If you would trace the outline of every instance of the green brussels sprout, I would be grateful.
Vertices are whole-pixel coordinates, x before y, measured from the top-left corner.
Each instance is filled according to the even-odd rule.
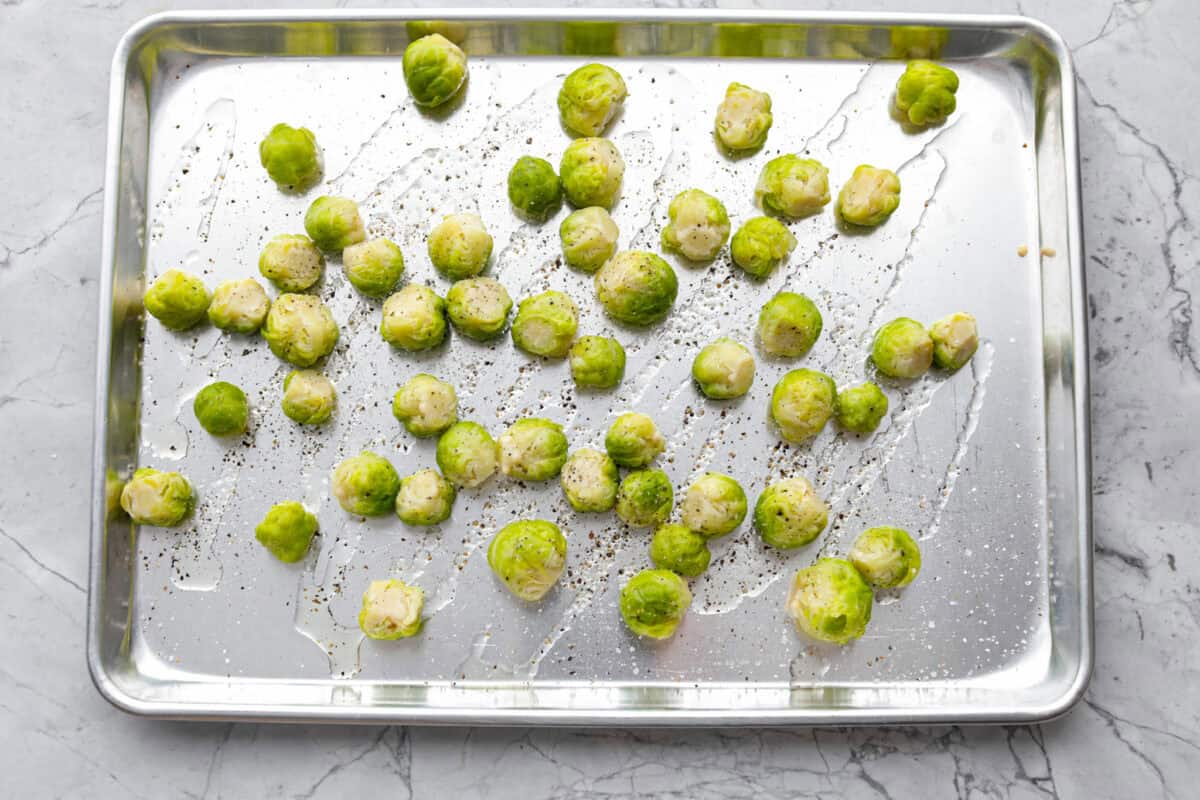
[[[377,516],[385,514],[393,509],[400,482],[400,478],[390,461],[370,451],[364,451],[358,455],[345,459],[339,463],[333,472],[331,486],[333,494],[345,511],[364,516]]]
[[[561,182],[548,161],[530,156],[522,156],[513,166],[508,176],[507,183],[509,200],[521,215],[533,221],[544,221],[560,204],[562,191]]]
[[[773,121],[771,97],[767,93],[755,90],[748,86],[735,82],[728,86],[722,103],[718,106],[715,122],[715,136],[722,147],[731,152],[747,151],[759,148],[766,140]]]
[[[296,370],[288,374],[284,380],[281,406],[285,415],[297,423],[314,425],[321,424],[329,420],[336,406],[336,389],[328,378],[318,372],[311,370]]]
[[[276,558],[286,563],[293,563],[302,559],[308,552],[312,539],[318,528],[317,518],[306,510],[300,502],[290,501],[274,505],[255,529],[255,538]]]
[[[500,469],[503,474],[516,480],[537,481],[548,480],[558,475],[567,458],[568,441],[560,425],[547,419],[528,418],[519,420],[502,433],[498,439]]]
[[[658,527],[653,536],[650,547],[650,557],[656,568],[669,570],[686,577],[697,577],[707,569],[711,559],[706,537],[682,525],[674,524],[665,524]]]
[[[795,549],[811,543],[828,524],[829,507],[817,494],[812,484],[806,478],[797,476],[777,482],[767,487],[760,495],[755,505],[753,521],[755,528],[765,543],[778,549]]]
[[[842,428],[858,434],[866,434],[875,430],[888,411],[888,398],[875,383],[867,382],[858,386],[839,391],[835,399],[834,408],[834,415],[837,422]]]
[[[225,331],[252,335],[260,329],[269,311],[270,302],[265,291],[259,283],[252,278],[221,282],[214,291],[207,312],[208,320],[216,327]]]
[[[515,346],[533,355],[555,358],[565,357],[569,352],[578,327],[578,311],[575,304],[568,295],[557,291],[547,291],[521,301],[512,325],[511,332]]]
[[[673,490],[669,479],[663,471],[658,469],[650,469],[630,472],[619,485],[615,508],[617,516],[627,524],[633,526],[652,527],[663,524],[669,518],[673,502]]]
[[[775,218],[762,216],[750,219],[742,225],[734,235],[731,242],[731,255],[734,262],[749,274],[757,278],[766,278],[790,255],[798,241],[784,224]]]
[[[900,180],[894,172],[864,164],[857,167],[849,180],[842,188],[837,198],[836,211],[842,220],[852,225],[863,227],[875,227],[886,221],[899,205],[901,189]]]
[[[598,206],[593,206],[574,211],[563,220],[559,229],[564,257],[568,265],[590,274],[595,273],[615,252],[619,235],[619,229],[606,209]]]
[[[321,251],[338,252],[349,246],[364,241],[366,235],[364,225],[356,202],[348,198],[326,195],[317,198],[309,207],[304,217],[304,226],[307,234]]]
[[[692,376],[703,394],[712,399],[730,399],[742,396],[750,389],[755,373],[755,362],[748,349],[734,340],[722,337],[706,346],[697,354],[692,366]]]
[[[885,376],[900,379],[912,379],[920,377],[929,369],[933,361],[934,343],[928,331],[918,322],[910,318],[900,317],[883,325],[877,332],[872,345],[871,358],[877,370]]]
[[[715,258],[730,236],[730,221],[724,206],[718,199],[698,189],[689,189],[678,194],[667,208],[670,222],[662,231],[661,242],[664,250],[677,253],[687,259],[694,261],[707,261]]]
[[[797,572],[786,603],[787,610],[799,631],[814,639],[843,645],[863,634],[871,618],[873,598],[871,588],[850,562],[836,558],[822,558],[812,565]]]
[[[686,493],[682,504],[681,515],[684,526],[708,538],[721,537],[733,531],[744,521],[747,513],[747,499],[743,489],[732,477],[717,473],[706,473],[691,484]]]
[[[562,123],[568,130],[579,135],[593,137],[601,135],[620,110],[627,95],[626,86],[620,74],[612,68],[602,64],[588,64],[573,71],[565,79],[558,95],[557,101]]]
[[[446,317],[447,302],[426,286],[411,283],[387,298],[383,305],[380,331],[382,338],[392,346],[409,351],[421,351],[435,347],[444,340],[447,328]]]
[[[320,181],[323,170],[322,152],[313,133],[306,128],[294,128],[284,123],[279,123],[273,127],[260,143],[259,148],[260,161],[270,177],[281,189],[303,192]]]
[[[677,296],[678,282],[675,272],[668,263],[656,254],[642,251],[623,251],[616,254],[603,264],[595,274],[594,283],[599,301],[609,315],[615,319],[626,324],[642,326],[653,324],[664,318],[670,310]]]
[[[323,274],[325,261],[320,249],[305,235],[282,234],[274,237],[263,249],[259,258],[259,272],[283,292],[301,292],[316,284]]]
[[[477,214],[462,213],[449,215],[431,231],[428,241],[428,253],[432,263],[441,273],[454,280],[459,280],[479,275],[487,265],[493,250],[493,238],[487,231],[481,218]]]
[[[436,458],[439,469],[450,482],[461,488],[474,488],[488,480],[497,470],[500,455],[497,443],[483,427],[473,422],[466,421],[455,423],[442,434],[437,443]]]
[[[425,20],[421,21],[409,21],[405,24],[409,39],[413,41],[434,34],[439,34],[457,45],[461,45],[467,36],[466,25],[460,22],[432,20]]]
[[[424,604],[424,592],[420,588],[396,579],[372,581],[363,596],[362,605],[358,618],[359,627],[367,637],[378,640],[393,640],[412,637],[421,631],[422,623],[421,615]]]
[[[388,295],[399,281],[404,269],[404,260],[400,248],[393,242],[385,238],[377,238],[346,247],[343,252],[343,270],[351,285],[361,293],[370,297],[383,297]]]
[[[395,502],[395,510],[398,517],[407,524],[412,525],[428,526],[440,523],[449,518],[456,496],[455,487],[436,470],[427,468],[418,471],[401,480]]]
[[[302,367],[310,366],[333,350],[339,338],[339,330],[329,310],[320,299],[312,295],[292,294],[282,294],[272,304],[261,332],[273,353],[278,357],[292,364]]]
[[[940,56],[942,49],[949,40],[949,31],[945,28],[915,26],[892,26],[890,33],[891,55],[897,58],[917,59],[922,58],[936,58]]]
[[[830,200],[827,168],[816,159],[808,159],[792,154],[785,154],[772,159],[763,167],[755,188],[755,202],[766,212],[792,218],[806,217],[819,212]]]
[[[466,82],[468,69],[466,55],[457,45],[438,32],[413,40],[405,49],[402,62],[404,78],[414,102],[423,107],[437,107],[454,98]]]
[[[611,458],[619,465],[631,468],[639,468],[647,465],[665,449],[665,441],[648,415],[637,412],[629,412],[619,416],[608,430],[605,440],[605,448]]]
[[[691,603],[692,596],[686,582],[674,572],[662,569],[647,569],[636,574],[621,590],[619,604],[622,617],[629,629],[635,634],[656,639],[667,639],[673,634],[684,617]]]
[[[560,171],[562,187],[568,201],[577,208],[597,206],[608,209],[614,205],[620,192],[625,168],[624,162],[616,146],[609,139],[590,137],[574,140],[565,150],[560,163]]]
[[[909,585],[919,572],[921,565],[921,555],[918,547],[907,531],[896,527],[881,526],[868,529],[857,538],[847,558],[870,585],[877,588],[899,588]]]
[[[492,539],[488,549],[487,560],[492,570],[515,596],[530,602],[540,600],[551,590],[562,574],[566,564],[567,541],[557,526],[545,520],[521,520],[510,523],[499,530]]]
[[[577,386],[598,389],[612,388],[618,384],[624,375],[626,357],[624,349],[616,339],[599,336],[584,336],[577,340],[571,348],[569,355],[570,366],[573,378]]]
[[[822,315],[812,300],[803,294],[784,291],[778,293],[761,308],[757,329],[760,345],[767,354],[784,357],[802,357],[809,352],[819,337],[823,327]]]
[[[177,525],[191,513],[194,503],[192,487],[182,475],[176,472],[163,472],[150,468],[139,468],[124,486],[120,496],[120,506],[135,524],[162,527],[172,527]]]
[[[190,328],[205,318],[211,299],[209,292],[200,278],[176,269],[169,269],[154,281],[146,292],[143,301],[145,310],[161,322],[167,328],[180,331]]]
[[[972,315],[964,312],[956,312],[930,325],[929,332],[933,345],[933,364],[942,369],[954,371],[959,369],[971,359],[978,347],[978,334],[976,320]]]
[[[223,381],[218,381],[205,386],[196,395],[193,402],[193,412],[200,425],[209,433],[215,436],[240,435],[247,429],[249,418],[248,404],[244,392],[234,384]]]
[[[440,434],[458,421],[456,392],[452,385],[426,373],[419,373],[410,378],[394,395],[392,410],[397,420],[402,423],[408,432],[419,437],[429,437]]]
[[[560,481],[565,497],[576,512],[605,512],[612,509],[616,500],[619,475],[616,465],[608,455],[593,449],[584,448],[573,452],[565,462],[560,473]]]
[[[512,300],[503,285],[491,278],[478,277],[460,280],[452,286],[447,295],[447,304],[450,320],[461,334],[480,341],[492,339],[503,333],[512,305]]]
[[[833,414],[837,387],[829,376],[818,371],[802,368],[787,373],[773,389],[770,407],[771,418],[778,425],[780,433],[785,440],[795,443],[804,443],[819,434]]]
[[[896,107],[912,125],[921,127],[942,124],[956,108],[955,93],[959,85],[959,78],[953,70],[926,60],[910,61],[896,86],[895,103]]]

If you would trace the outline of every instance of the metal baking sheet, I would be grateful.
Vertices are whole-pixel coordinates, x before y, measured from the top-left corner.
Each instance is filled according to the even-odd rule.
[[[1091,669],[1091,620],[1086,345],[1073,75],[1062,39],[1029,18],[782,13],[445,11],[465,26],[471,78],[464,99],[448,113],[420,112],[407,97],[400,66],[410,12],[168,14],[143,21],[127,34],[114,57],[106,197],[97,400],[89,662],[97,686],[113,703],[135,713],[176,717],[553,724],[729,724],[1031,721],[1062,713],[1081,695]],[[329,496],[328,475],[338,460],[367,447],[389,456],[403,474],[433,464],[433,444],[407,436],[389,413],[393,390],[414,371],[433,371],[457,385],[463,415],[498,433],[521,415],[547,416],[564,424],[573,447],[599,445],[610,419],[627,409],[651,413],[670,441],[661,461],[680,495],[693,476],[711,469],[736,475],[752,498],[772,479],[805,474],[832,504],[832,526],[813,546],[785,555],[765,548],[747,525],[719,542],[684,625],[668,643],[637,641],[618,620],[617,588],[647,561],[648,531],[624,529],[613,516],[572,514],[555,482],[526,486],[500,478],[461,494],[449,522],[429,530],[347,516]],[[480,212],[497,242],[490,271],[518,299],[550,287],[568,292],[582,308],[580,332],[617,335],[630,355],[625,381],[612,393],[576,392],[564,362],[529,360],[505,338],[485,346],[452,334],[444,347],[417,357],[393,351],[378,336],[379,305],[354,294],[334,258],[319,289],[343,332],[324,368],[340,391],[335,422],[315,432],[291,424],[278,409],[285,366],[260,341],[203,328],[177,335],[142,317],[143,285],[170,266],[201,273],[207,283],[256,274],[257,251],[271,234],[301,230],[302,212],[316,193],[344,194],[359,201],[372,234],[390,236],[404,249],[407,280],[448,288],[428,262],[423,240],[432,222],[453,211]],[[623,195],[614,212],[624,248],[656,249],[668,202],[680,190],[698,185],[725,201],[735,225],[755,213],[751,192],[762,163],[781,152],[805,152],[829,165],[834,191],[862,161],[896,169],[904,199],[890,222],[866,236],[837,229],[830,212],[789,225],[800,242],[787,265],[763,283],[750,282],[724,256],[706,266],[679,264],[680,296],[669,319],[645,333],[616,327],[599,312],[588,277],[561,266],[556,223],[525,225],[509,210],[503,186],[509,165],[525,152],[556,161],[571,138],[559,127],[554,99],[565,72],[598,57],[624,74],[631,95],[610,134],[628,162]],[[963,309],[977,315],[984,340],[969,369],[886,387],[893,409],[877,434],[859,439],[829,428],[809,447],[785,445],[766,426],[771,386],[794,364],[759,356],[753,391],[735,403],[705,401],[687,372],[697,348],[720,334],[751,342],[758,305],[783,287],[809,293],[824,311],[826,331],[804,365],[828,371],[841,386],[865,379],[868,338],[880,322],[901,314],[927,320]],[[851,647],[826,647],[798,637],[783,612],[790,576],[822,554],[843,554],[861,529],[886,522],[915,531],[925,552],[922,576],[902,593],[880,595],[868,633]],[[488,536],[511,519],[533,515],[558,521],[571,543],[562,586],[534,607],[513,599],[491,576],[484,557]],[[941,57],[960,74],[959,109],[946,125],[914,134],[888,118],[888,102],[915,25],[935,29]],[[135,530],[105,516],[105,474],[127,475],[138,464],[183,471],[199,491],[198,511],[184,528]],[[276,192],[257,162],[257,140],[280,119],[311,126],[325,150],[326,182],[304,198]],[[399,643],[364,641],[354,619],[367,581],[397,575],[425,588],[428,620],[421,637]],[[711,115],[731,80],[770,92],[776,121],[763,151],[735,161],[718,156],[711,135]],[[318,512],[321,533],[303,564],[280,565],[253,541],[252,528],[270,504],[299,498]],[[218,377],[244,386],[254,407],[249,435],[232,443],[204,435],[189,411],[194,391]]]

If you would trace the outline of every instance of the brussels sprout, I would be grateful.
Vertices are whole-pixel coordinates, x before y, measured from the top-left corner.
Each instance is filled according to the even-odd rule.
[[[700,389],[707,397],[714,399],[729,399],[742,396],[750,389],[755,373],[755,365],[753,357],[743,345],[729,338],[719,338],[702,349],[695,358],[692,367],[692,376]]]
[[[400,248],[393,242],[385,238],[377,238],[346,247],[343,252],[343,271],[353,287],[363,294],[372,297],[383,297],[389,294],[399,281],[404,269],[404,260]]]
[[[421,21],[410,21],[406,23],[406,30],[410,40],[415,40],[435,34],[441,35],[455,44],[460,44],[467,38],[467,30],[465,24],[452,21],[425,20]]]
[[[741,486],[731,477],[717,473],[706,473],[691,484],[686,493],[682,505],[682,521],[684,526],[708,538],[716,538],[730,533],[743,522],[747,513],[747,498]]]
[[[323,423],[329,420],[336,406],[336,391],[331,381],[321,373],[311,370],[296,370],[288,374],[284,381],[281,404],[284,414],[297,423],[314,425]]]
[[[323,169],[322,153],[313,133],[306,128],[293,128],[283,122],[273,127],[259,145],[260,161],[270,177],[281,189],[303,192],[320,181]]]
[[[786,603],[787,610],[799,631],[817,640],[839,644],[844,644],[862,635],[871,618],[873,597],[870,587],[850,562],[836,558],[822,558],[812,565],[797,572]]]
[[[647,465],[665,449],[665,441],[650,417],[640,412],[630,412],[621,415],[616,419],[606,434],[605,447],[610,457],[619,465],[632,468],[639,468]]]
[[[499,459],[499,446],[483,427],[473,422],[456,422],[442,434],[437,443],[436,460],[440,470],[449,481],[460,488],[474,488],[488,480],[497,470]]]
[[[692,261],[706,261],[714,259],[729,237],[731,225],[724,206],[718,199],[698,189],[689,189],[678,194],[672,201],[668,209],[670,223],[662,230],[661,241],[664,250],[677,253]]]
[[[668,570],[658,569],[647,569],[636,574],[621,590],[619,604],[622,617],[628,627],[635,634],[656,639],[665,639],[670,637],[683,619],[691,603],[692,596],[686,582],[678,575]]]
[[[944,28],[936,28],[924,26],[896,26],[890,30],[891,56],[899,58],[937,58],[949,39],[949,31]]]
[[[364,241],[366,231],[356,202],[348,198],[326,195],[317,198],[309,207],[304,217],[304,226],[307,234],[321,251],[338,252],[349,246]]]
[[[580,512],[605,512],[612,509],[616,500],[619,475],[616,465],[609,456],[596,450],[584,448],[573,452],[563,465],[560,475],[560,482],[565,496],[574,510]]]
[[[821,313],[811,299],[802,294],[784,291],[778,293],[761,308],[757,329],[760,345],[767,354],[785,357],[801,357],[808,353],[819,337],[823,327]]]
[[[560,359],[568,354],[577,331],[578,321],[578,311],[575,304],[568,295],[557,291],[547,291],[521,301],[512,325],[511,334],[515,345],[529,354]]]
[[[193,412],[200,425],[209,433],[215,436],[240,435],[245,432],[249,419],[248,403],[244,392],[234,384],[223,381],[218,381],[204,387],[196,395],[193,402]]]
[[[792,218],[800,218],[819,212],[830,200],[827,168],[816,159],[808,159],[792,154],[786,154],[770,160],[762,169],[755,190],[755,201],[766,212]]]
[[[329,310],[320,299],[312,295],[292,294],[282,294],[272,304],[261,332],[273,353],[278,357],[297,366],[304,367],[310,366],[333,350],[339,338],[339,330]]]
[[[466,55],[457,45],[438,32],[413,40],[405,50],[402,62],[403,74],[410,93],[417,104],[426,107],[436,107],[449,101],[457,94],[466,82],[468,69]]]
[[[460,280],[478,275],[485,269],[493,249],[493,238],[487,231],[481,218],[477,214],[462,213],[449,215],[431,231],[428,241],[428,253],[432,263],[441,273],[454,280]]]
[[[956,312],[930,325],[929,333],[933,344],[933,364],[940,368],[953,371],[959,369],[971,359],[978,347],[978,334],[976,321],[973,316],[964,312]]]
[[[774,218],[762,216],[750,219],[740,227],[733,237],[731,243],[731,255],[734,263],[751,275],[758,278],[764,278],[770,275],[788,256],[796,246],[797,240],[783,223]]]
[[[584,136],[596,137],[601,134],[620,110],[627,95],[626,86],[620,74],[612,68],[602,64],[588,64],[573,71],[566,77],[558,95],[557,102],[563,126],[572,132]]]
[[[921,566],[921,558],[919,548],[907,531],[894,527],[880,526],[865,530],[856,540],[847,558],[869,584],[877,588],[897,588],[907,586],[917,575]]]
[[[378,640],[393,640],[411,637],[420,632],[422,625],[421,615],[424,604],[424,592],[420,588],[396,579],[372,581],[363,596],[362,605],[358,618],[360,628],[366,636]]]
[[[669,479],[663,471],[658,469],[636,471],[629,473],[619,485],[615,508],[617,516],[626,523],[633,526],[652,527],[666,522],[670,515],[673,501],[673,490]]]
[[[718,107],[715,122],[715,135],[718,141],[726,150],[735,152],[753,150],[760,147],[766,140],[773,121],[771,99],[768,93],[755,90],[748,86],[735,82],[728,85],[724,99]]]
[[[265,291],[259,283],[252,278],[226,281],[218,285],[214,291],[207,312],[208,320],[216,327],[225,331],[251,335],[260,329],[269,311],[270,302]]]
[[[449,518],[456,495],[455,487],[434,469],[425,468],[404,478],[400,482],[395,502],[395,510],[398,517],[407,524],[424,526],[435,525]]]
[[[142,468],[135,471],[130,481],[125,484],[120,494],[120,505],[135,524],[163,527],[172,527],[177,525],[191,513],[194,503],[192,487],[182,475],[176,472],[163,472],[150,468]]]
[[[458,420],[456,391],[453,386],[429,374],[419,373],[410,378],[394,395],[392,410],[395,417],[412,434],[419,437],[428,437],[440,434]]]
[[[912,125],[921,127],[942,124],[956,108],[955,93],[959,85],[959,78],[953,70],[926,60],[910,61],[896,86],[895,103],[896,107]]]
[[[319,248],[305,235],[281,234],[269,241],[259,256],[259,272],[283,292],[301,292],[316,284],[324,272],[325,260]]]
[[[682,525],[674,524],[665,524],[658,527],[653,536],[650,548],[650,557],[656,567],[672,571],[686,577],[696,577],[703,573],[710,563],[711,555],[705,536],[693,531]]]
[[[618,384],[624,375],[626,357],[624,349],[616,339],[599,336],[583,336],[570,349],[570,365],[573,378],[577,386],[600,389],[612,388]]]
[[[476,340],[486,340],[494,338],[503,332],[512,306],[512,300],[503,285],[491,278],[479,277],[460,280],[452,286],[447,295],[447,303],[450,320],[461,334]]]
[[[755,505],[753,521],[755,528],[765,543],[778,549],[794,549],[811,543],[827,525],[829,507],[816,493],[814,487],[806,478],[798,476],[777,482],[767,487],[759,497]]]
[[[548,480],[558,475],[566,460],[568,443],[561,426],[549,420],[538,418],[520,419],[498,437],[500,471],[513,479],[535,481]]]
[[[143,301],[145,309],[166,327],[173,330],[186,330],[204,319],[211,300],[211,295],[200,278],[176,269],[169,269],[154,281],[146,292]]]
[[[836,390],[833,380],[826,374],[811,369],[797,369],[786,374],[773,389],[770,407],[771,418],[778,425],[780,433],[785,440],[795,443],[803,443],[819,434],[833,414]]]
[[[564,257],[569,266],[591,274],[596,272],[615,252],[620,231],[609,213],[603,207],[593,206],[574,211],[563,220],[559,229]]]
[[[624,251],[616,254],[601,266],[593,279],[599,301],[609,315],[615,319],[626,324],[643,326],[658,322],[666,316],[675,301],[678,290],[678,281],[673,269],[659,255],[642,251]]]
[[[550,591],[561,575],[566,563],[567,541],[557,526],[545,520],[521,520],[506,525],[492,538],[487,555],[488,565],[514,595],[526,601],[539,601]]]
[[[872,345],[871,359],[880,373],[888,377],[903,379],[912,379],[922,376],[930,367],[933,360],[934,343],[928,331],[918,322],[910,318],[900,317],[883,325],[877,332]]]
[[[317,518],[306,510],[300,502],[290,501],[274,505],[255,529],[255,537],[273,556],[286,563],[293,563],[302,559],[308,551],[313,537],[318,527]]]
[[[409,351],[422,351],[437,346],[444,340],[447,328],[446,317],[447,302],[428,287],[411,283],[387,298],[383,305],[380,331],[382,338],[392,346]]]
[[[875,227],[886,221],[899,205],[901,189],[900,180],[894,172],[864,164],[857,167],[849,180],[842,188],[837,198],[836,211],[842,220],[852,225],[864,227]]]
[[[866,434],[875,430],[888,411],[888,398],[875,383],[867,382],[858,386],[839,391],[835,399],[834,410],[835,419],[842,428],[858,434]]]
[[[591,137],[574,140],[565,150],[560,163],[560,171],[562,187],[568,201],[577,208],[597,206],[608,209],[614,205],[619,194],[626,165],[615,145],[607,139]]]
[[[508,196],[511,203],[524,217],[537,222],[544,221],[560,204],[562,191],[561,182],[548,161],[530,156],[522,156],[513,166],[507,178]]]
[[[366,516],[378,516],[387,513],[393,509],[400,482],[400,478],[393,466],[387,459],[369,451],[364,451],[358,455],[342,460],[333,471],[331,485],[333,494],[343,509],[350,513]]]

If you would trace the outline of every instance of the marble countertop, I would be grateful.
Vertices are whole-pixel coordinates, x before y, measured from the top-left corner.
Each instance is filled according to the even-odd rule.
[[[1085,699],[1067,717],[1043,726],[659,732],[641,731],[326,727],[175,723],[131,718],[107,705],[87,678],[83,649],[95,323],[109,58],[122,31],[163,4],[141,0],[70,0],[54,6],[32,0],[0,0],[0,169],[0,429],[0,578],[7,589],[2,620],[6,654],[0,664],[0,766],[12,797],[340,797],[385,788],[393,796],[516,797],[652,796],[689,798],[780,797],[1066,798],[1194,796],[1200,772],[1200,496],[1200,436],[1192,418],[1200,400],[1200,334],[1194,326],[1194,294],[1200,290],[1200,241],[1192,213],[1200,207],[1200,149],[1190,106],[1200,91],[1200,7],[1192,0],[924,0],[922,10],[1029,13],[1060,30],[1072,47],[1080,77],[1080,116],[1090,314],[1096,555],[1096,671]],[[860,0],[848,3],[796,1],[788,7],[912,10],[907,0]]]

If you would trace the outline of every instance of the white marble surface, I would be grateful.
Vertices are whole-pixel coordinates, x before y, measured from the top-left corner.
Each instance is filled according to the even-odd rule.
[[[1200,6],[1193,0],[924,0],[927,11],[1023,11],[1054,25],[1073,46],[1079,72],[1091,335],[1095,469],[1097,668],[1085,700],[1065,719],[1040,727],[682,732],[422,729],[193,724],[143,721],[113,710],[95,692],[85,672],[83,640],[95,318],[107,72],[111,51],[124,28],[162,5],[140,0],[0,0],[0,177],[0,579],[4,588],[0,676],[0,764],[6,795],[26,797],[343,797],[366,789],[400,797],[885,797],[1121,798],[1194,797],[1200,772],[1200,495],[1195,488],[1200,459],[1194,414],[1200,395],[1200,333],[1193,325],[1200,273],[1195,213],[1200,207],[1200,140],[1195,135],[1195,98],[1200,95]],[[908,0],[858,0],[852,3],[794,2],[794,8],[912,9]]]

